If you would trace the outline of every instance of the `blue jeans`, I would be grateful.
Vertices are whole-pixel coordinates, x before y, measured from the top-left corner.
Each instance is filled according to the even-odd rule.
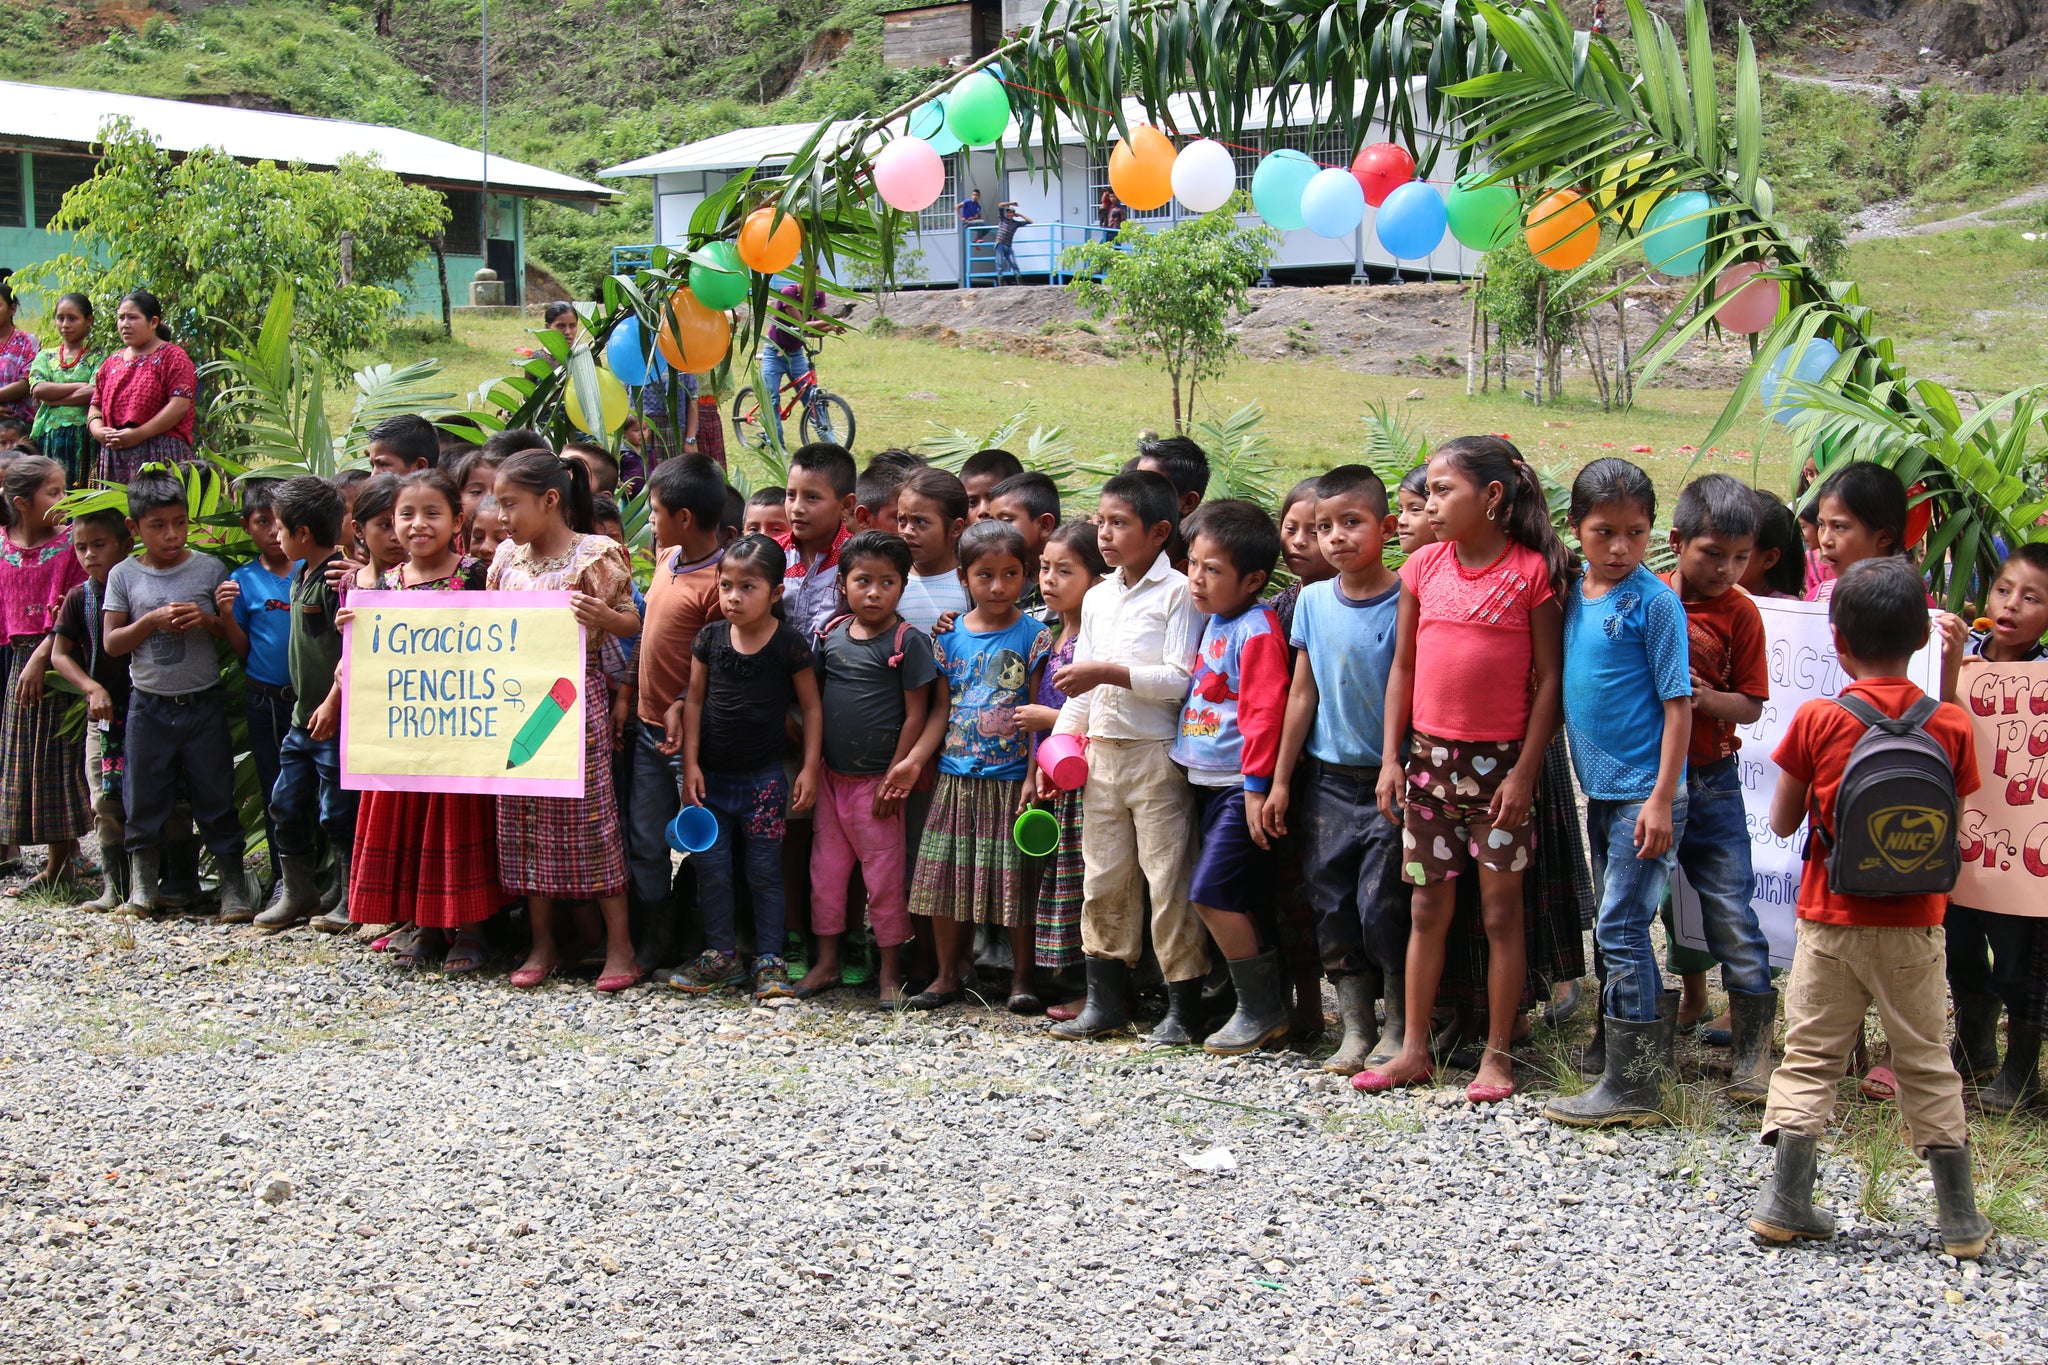
[[[1655,860],[1644,860],[1634,854],[1634,828],[1645,802],[1589,799],[1587,814],[1588,846],[1594,878],[1602,893],[1594,932],[1605,970],[1603,1009],[1611,1017],[1640,1024],[1657,1020],[1662,977],[1649,933],[1675,864],[1677,843],[1686,835],[1687,798],[1682,791],[1672,804],[1674,847]]]
[[[1768,942],[1755,913],[1750,835],[1737,761],[1732,757],[1689,771],[1685,787],[1686,816],[1678,842],[1677,864],[1700,899],[1708,952],[1721,963],[1724,988],[1734,993],[1759,994],[1772,990]]]
[[[281,746],[279,775],[270,797],[270,814],[276,828],[276,849],[280,857],[315,856],[319,851],[317,832],[325,834],[341,868],[346,869],[352,856],[358,795],[340,786],[339,739],[315,740],[305,728],[294,725],[286,735]]]
[[[1012,243],[997,241],[995,248],[995,268],[998,285],[1006,273],[1021,284],[1021,274]]]
[[[788,351],[771,343],[764,343],[760,353],[760,366],[762,374],[762,391],[760,409],[762,422],[777,444],[787,444],[781,424],[780,411],[781,388],[785,378],[793,382],[811,373],[813,369],[809,354],[801,347]],[[814,430],[820,426],[817,415],[813,413]],[[823,431],[819,431],[820,439],[828,439]]]
[[[751,774],[704,773],[706,806],[718,818],[718,839],[710,849],[696,855],[699,899],[707,947],[729,954],[736,951],[734,844],[744,842],[744,873],[751,897],[757,953],[780,955],[785,936],[785,908],[781,853],[788,802],[788,784],[780,764]]]
[[[252,679],[245,682],[245,716],[251,757],[257,772],[259,788],[263,795],[264,820],[273,877],[277,875],[277,835],[269,804],[280,769],[282,739],[291,729],[294,701],[289,689],[258,683]]]
[[[1400,974],[1404,969],[1411,918],[1411,889],[1400,878],[1401,827],[1383,818],[1377,804],[1378,767],[1350,767],[1323,763],[1305,755],[1304,803],[1293,822],[1303,835],[1302,876],[1316,919],[1322,966],[1332,979],[1377,967],[1384,973]]]

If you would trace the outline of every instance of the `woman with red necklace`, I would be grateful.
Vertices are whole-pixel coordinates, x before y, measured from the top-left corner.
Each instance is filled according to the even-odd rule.
[[[105,356],[92,351],[89,340],[95,314],[89,299],[81,293],[66,293],[57,300],[53,316],[59,339],[58,346],[38,352],[27,374],[37,408],[30,436],[40,450],[62,466],[69,487],[82,486],[91,474],[94,461],[87,421],[96,375]]]
[[[100,364],[87,417],[90,436],[100,444],[98,477],[108,482],[126,484],[145,463],[180,465],[193,463],[193,413],[197,390],[197,372],[188,354],[172,340],[162,321],[162,306],[151,292],[139,289],[124,295],[117,306],[116,325],[124,347]]]
[[[30,392],[29,371],[39,349],[36,336],[15,327],[16,298],[10,285],[0,275],[0,415],[17,417],[24,422],[31,422],[35,414],[36,403]]]

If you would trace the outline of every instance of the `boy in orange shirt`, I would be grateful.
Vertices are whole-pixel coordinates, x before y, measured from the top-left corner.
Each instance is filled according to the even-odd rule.
[[[1832,1237],[1835,1219],[1812,1208],[1817,1140],[1825,1129],[1869,1006],[1874,1000],[1894,1051],[1899,1104],[1915,1145],[1933,1173],[1942,1243],[1959,1260],[1981,1255],[1992,1228],[1975,1207],[1960,1077],[1946,1045],[1945,894],[1854,895],[1836,891],[1826,852],[1837,841],[1837,802],[1852,753],[1866,725],[1835,699],[1816,699],[1802,705],[1773,757],[1782,770],[1771,807],[1771,829],[1789,839],[1812,811],[1813,821],[1797,904],[1798,939],[1788,992],[1786,1052],[1770,1084],[1761,1141],[1776,1148],[1774,1179],[1761,1195],[1748,1225],[1757,1236],[1775,1243]],[[1840,666],[1853,681],[1843,693],[1888,716],[1903,717],[1927,696],[1904,676],[1909,659],[1929,638],[1925,585],[1909,559],[1887,555],[1857,563],[1840,577],[1829,606]],[[1946,755],[1959,798],[1980,784],[1969,717],[1953,703],[1938,703],[1921,726]],[[1944,831],[1949,869],[1955,867],[1953,810]]]

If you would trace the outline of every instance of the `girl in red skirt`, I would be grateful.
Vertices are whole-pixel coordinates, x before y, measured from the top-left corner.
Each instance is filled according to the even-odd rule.
[[[390,945],[402,966],[422,962],[447,943],[441,970],[451,975],[473,972],[483,965],[487,951],[480,927],[506,900],[497,878],[495,805],[487,795],[404,791],[367,791],[362,794],[352,859],[350,915],[358,924],[408,923]],[[393,529],[408,558],[382,575],[377,586],[384,590],[477,591],[485,587],[487,565],[456,551],[462,504],[457,487],[447,474],[427,469],[401,478],[391,513]]]

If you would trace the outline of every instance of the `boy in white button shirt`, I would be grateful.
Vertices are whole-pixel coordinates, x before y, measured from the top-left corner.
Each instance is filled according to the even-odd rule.
[[[1141,471],[1117,475],[1102,488],[1098,544],[1113,573],[1085,595],[1073,662],[1055,672],[1054,683],[1067,697],[1054,733],[1086,737],[1088,776],[1083,793],[1084,884],[1081,923],[1087,978],[1086,1006],[1076,1018],[1053,1026],[1054,1037],[1093,1038],[1126,1026],[1128,975],[1143,951],[1141,879],[1151,898],[1153,943],[1168,989],[1169,1013],[1145,1041],[1161,1045],[1193,1042],[1201,984],[1207,969],[1204,930],[1188,899],[1191,790],[1170,755],[1202,630],[1184,575],[1172,568],[1165,552],[1180,513],[1174,485],[1160,474]],[[1040,771],[1039,792],[1050,795],[1050,779]]]

